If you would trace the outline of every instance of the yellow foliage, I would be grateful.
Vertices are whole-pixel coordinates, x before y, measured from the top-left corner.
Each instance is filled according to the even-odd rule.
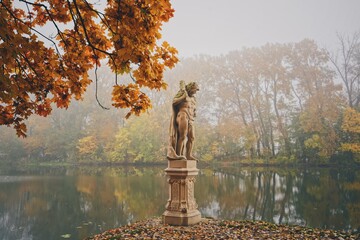
[[[344,112],[342,125],[341,127],[344,132],[348,133],[348,142],[344,143],[342,143],[340,149],[343,151],[349,151],[355,153],[360,153],[360,112],[359,112],[353,108],[348,107]]]
[[[348,182],[344,183],[344,188],[347,190],[360,191],[360,182]]]
[[[348,151],[356,153],[360,153],[360,143],[342,143],[341,146],[341,150],[346,151]]]
[[[81,138],[78,143],[77,148],[80,154],[83,155],[91,155],[95,153],[98,147],[97,144],[96,140],[94,136],[86,136],[88,137]]]
[[[319,135],[317,134],[313,134],[312,137],[306,140],[305,141],[304,143],[307,148],[320,148],[322,146],[321,141],[321,139]]]
[[[348,107],[345,111],[344,113],[342,125],[342,128],[345,132],[360,133],[360,112],[357,111],[353,108]]]

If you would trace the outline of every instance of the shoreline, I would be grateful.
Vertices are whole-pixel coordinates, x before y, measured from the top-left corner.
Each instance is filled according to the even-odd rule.
[[[197,224],[189,226],[171,226],[162,223],[161,216],[139,221],[117,228],[105,231],[101,233],[84,239],[84,240],[133,239],[340,239],[360,239],[360,233],[350,233],[342,231],[326,229],[312,228],[302,226],[294,225],[275,224],[262,221],[236,220],[220,220],[209,218],[202,218],[201,222]]]
[[[360,169],[360,164],[356,163],[352,164],[326,163],[280,163],[272,162],[268,163],[262,162],[238,162],[232,161],[216,162],[212,162],[214,163],[198,161],[199,168],[235,168],[239,167],[248,168],[296,168],[300,169],[313,168],[353,168]],[[62,162],[31,162],[21,163],[23,162],[0,161],[0,166],[11,167],[77,167],[167,167],[168,162],[164,160],[164,162],[158,162],[136,163],[114,163],[108,162],[94,163]]]

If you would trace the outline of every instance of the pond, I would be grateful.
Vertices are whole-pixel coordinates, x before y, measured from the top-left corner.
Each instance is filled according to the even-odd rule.
[[[168,188],[163,167],[148,167],[144,168],[128,167],[109,167],[105,168],[89,167],[81,167],[42,168],[29,169],[0,169],[0,239],[81,239],[108,229],[162,214],[168,197]],[[319,169],[245,168],[224,168],[222,169],[201,169],[195,185],[195,197],[203,217],[211,217],[221,219],[253,219],[285,224],[296,224],[314,227],[360,231],[360,171],[355,169]]]

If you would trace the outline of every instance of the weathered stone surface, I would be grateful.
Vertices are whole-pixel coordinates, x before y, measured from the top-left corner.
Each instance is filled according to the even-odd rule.
[[[176,226],[187,226],[196,224],[200,222],[201,220],[201,214],[197,209],[196,211],[192,211],[194,212],[184,214],[172,211],[165,211],[163,215],[163,223]]]
[[[184,81],[180,81],[180,89],[173,99],[172,106],[172,115],[170,123],[169,136],[170,136],[167,156],[169,168],[165,169],[168,178],[169,188],[169,198],[166,205],[166,210],[163,215],[163,220],[165,224],[186,226],[198,223],[201,219],[201,215],[197,208],[198,206],[194,197],[194,192],[195,178],[198,174],[197,163],[196,159],[192,156],[192,152],[195,135],[193,123],[196,116],[196,100],[194,95],[200,89],[194,81],[186,85]]]
[[[194,119],[196,116],[196,99],[194,95],[199,91],[199,86],[195,82],[191,82],[185,85],[185,81],[180,81],[180,88],[178,92],[175,96],[172,103],[172,114],[170,122],[169,135],[169,143],[167,151],[167,159],[171,161],[174,160],[196,160],[192,153],[194,142],[195,136]]]
[[[163,215],[163,220],[165,224],[174,225],[182,225],[186,226],[198,223],[201,219],[201,215],[197,208],[198,206],[194,197],[194,187],[196,179],[194,178],[197,176],[199,171],[196,167],[196,161],[182,160],[174,160],[169,162],[168,167],[165,171],[168,177],[169,189],[169,198],[166,205],[166,210]]]
[[[194,160],[175,160],[171,161],[168,161],[168,168],[189,168],[191,169],[196,168],[197,162]]]

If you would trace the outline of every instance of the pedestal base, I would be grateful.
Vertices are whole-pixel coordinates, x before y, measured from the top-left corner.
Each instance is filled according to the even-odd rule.
[[[166,205],[166,210],[163,215],[163,223],[171,225],[180,225],[184,226],[191,225],[198,223],[201,219],[201,215],[197,208],[198,207],[196,201],[194,197],[194,190],[195,178],[198,174],[198,170],[196,167],[196,161],[190,160],[173,160],[168,162],[168,168],[165,170],[168,177],[169,189],[169,198]]]
[[[182,213],[170,211],[165,211],[163,214],[163,223],[171,225],[184,226],[193,225],[199,223],[201,220],[201,213],[197,210],[194,211],[190,213]]]

